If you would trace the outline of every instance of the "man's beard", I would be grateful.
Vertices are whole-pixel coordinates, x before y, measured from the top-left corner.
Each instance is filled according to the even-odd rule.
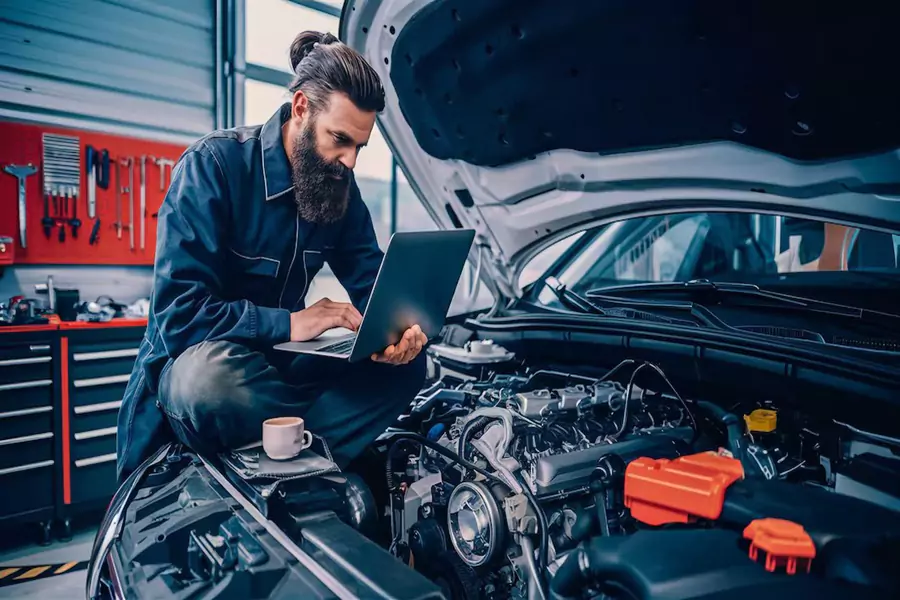
[[[331,163],[321,156],[316,149],[314,124],[311,120],[296,139],[291,159],[292,177],[294,185],[294,197],[300,216],[308,222],[321,224],[334,223],[343,217],[348,206],[350,182],[350,170],[339,162]]]

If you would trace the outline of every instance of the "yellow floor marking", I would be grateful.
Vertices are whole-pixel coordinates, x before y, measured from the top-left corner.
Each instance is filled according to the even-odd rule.
[[[24,573],[14,578],[17,580],[26,579],[30,579],[38,576],[47,570],[51,568],[51,565],[44,566],[35,567]]]
[[[74,562],[70,562],[63,565],[58,568],[54,573],[55,575],[61,574],[69,570],[78,564],[78,560]]]
[[[0,569],[0,579],[2,579],[20,570],[20,568],[18,567],[14,567],[12,568]]]

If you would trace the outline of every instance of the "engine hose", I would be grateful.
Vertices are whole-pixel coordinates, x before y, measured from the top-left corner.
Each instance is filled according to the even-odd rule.
[[[540,572],[535,565],[534,560],[534,549],[531,540],[526,536],[522,536],[520,543],[521,547],[526,563],[526,569],[529,575],[528,590],[528,600],[546,600],[545,588],[543,584],[543,579]]]
[[[405,439],[417,442],[431,449],[454,463],[480,474],[490,481],[501,484],[506,485],[506,482],[499,477],[480,467],[462,458],[451,450],[418,434],[407,432],[389,432],[384,435],[383,440],[401,440]]]
[[[466,459],[466,444],[469,438],[469,435],[475,433],[480,429],[485,426],[490,419],[484,416],[480,416],[473,419],[469,419],[463,427],[458,443],[458,454],[462,459]]]
[[[512,415],[509,410],[503,408],[491,407],[484,407],[476,410],[472,412],[460,436],[459,443],[459,453],[462,458],[465,458],[465,445],[468,441],[468,433],[473,431],[476,427],[481,427],[489,420],[499,420],[503,427],[503,438],[500,445],[497,449],[495,460],[500,460],[505,455],[509,445],[513,439],[513,430]],[[468,424],[476,421],[478,424],[470,428]],[[487,457],[490,462],[491,457]]]
[[[386,462],[386,479],[388,490],[392,492],[394,489],[393,464],[398,448],[410,446],[404,442],[407,440],[401,440],[397,443],[392,444],[388,451]]]
[[[741,457],[743,454],[743,446],[742,442],[744,437],[740,419],[734,414],[713,403],[705,401],[697,401],[697,406],[704,410],[725,426],[727,434],[729,449],[735,457]]]
[[[581,512],[571,527],[571,543],[570,547],[574,546],[591,536],[595,532],[597,520],[597,515],[596,511],[586,510]]]
[[[524,480],[519,475],[518,479],[524,493],[532,505],[539,522],[541,540],[538,555],[538,564],[539,568],[538,572],[542,578],[546,572],[548,565],[549,531],[549,525],[545,514],[534,495]],[[539,582],[543,590],[543,580],[541,579]]]
[[[582,590],[591,585],[606,572],[612,572],[613,563],[616,559],[616,553],[608,549],[604,552],[600,549],[601,544],[605,545],[610,540],[601,537],[592,539],[570,553],[563,564],[556,572],[550,584],[550,600],[579,600],[582,596]]]

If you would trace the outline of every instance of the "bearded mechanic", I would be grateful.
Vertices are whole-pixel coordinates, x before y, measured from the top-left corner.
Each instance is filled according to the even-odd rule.
[[[372,220],[353,177],[358,154],[370,137],[377,113],[384,109],[384,91],[379,77],[363,57],[328,33],[302,32],[291,45],[292,97],[264,125],[213,132],[189,147],[173,170],[171,184],[158,216],[158,235],[150,318],[119,414],[117,442],[118,474],[120,481],[173,436],[199,453],[211,453],[259,440],[262,420],[277,416],[304,416],[309,429],[327,440],[337,463],[344,468],[401,414],[421,387],[425,374],[423,347],[427,340],[417,325],[408,329],[397,344],[359,363],[273,350],[273,345],[287,341],[306,341],[336,326],[357,330],[383,255],[377,243]],[[306,308],[304,299],[312,279],[326,262],[348,293],[351,304],[323,299]]]

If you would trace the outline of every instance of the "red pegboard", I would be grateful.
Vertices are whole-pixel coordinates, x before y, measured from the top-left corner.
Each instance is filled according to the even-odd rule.
[[[9,122],[0,122],[0,165],[33,163],[39,171],[26,179],[27,248],[22,248],[19,241],[17,194],[17,179],[0,170],[0,236],[13,237],[16,247],[15,264],[86,264],[109,265],[153,265],[156,240],[156,219],[152,217],[163,201],[165,192],[160,190],[160,168],[148,159],[146,165],[146,188],[145,247],[140,249],[140,159],[142,155],[177,160],[185,150],[183,146],[104,134]],[[45,237],[41,221],[44,215],[42,152],[42,133],[70,135],[79,137],[81,162],[81,180],[77,214],[82,223],[77,238],[73,238],[68,225],[64,242],[58,242],[58,227],[54,227],[49,238]],[[113,224],[116,218],[116,196],[115,161],[126,156],[134,159],[134,179],[135,249],[131,250],[128,229],[123,231],[119,240]],[[97,217],[101,222],[98,241],[92,246],[88,243],[95,221],[88,218],[87,205],[88,192],[84,152],[88,144],[100,151],[106,148],[110,156],[109,188],[96,190]],[[129,225],[128,194],[122,196],[122,222]],[[123,167],[121,185],[128,186],[127,169]],[[171,166],[166,171],[165,186],[169,184],[171,171]]]

